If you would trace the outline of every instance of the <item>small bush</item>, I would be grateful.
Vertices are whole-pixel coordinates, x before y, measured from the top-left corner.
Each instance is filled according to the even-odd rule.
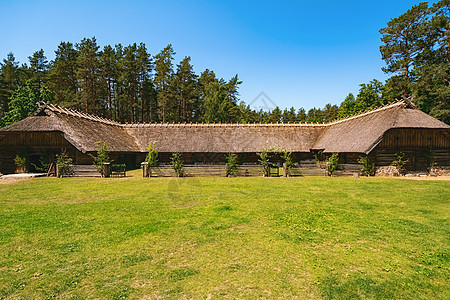
[[[146,148],[148,151],[148,153],[145,160],[148,164],[149,168],[154,167],[156,167],[158,162],[158,156],[159,152],[158,151],[157,145],[156,143],[152,143]]]
[[[49,169],[50,164],[49,159],[49,155],[47,151],[43,151],[45,152],[41,153],[39,159],[39,163],[37,164],[32,163],[30,164],[34,167],[36,171],[41,172],[47,172]]]
[[[317,151],[314,151],[313,154],[316,164],[321,163],[319,162],[323,161],[323,151],[321,150]]]
[[[339,165],[338,163],[339,159],[339,155],[338,153],[334,153],[326,160],[327,164],[327,170],[329,175],[332,176],[333,176],[336,170],[338,169]]]
[[[28,163],[27,155],[23,153],[21,154],[16,154],[15,159],[14,157],[14,162],[16,166],[16,167],[19,171],[20,172],[26,172]]]
[[[109,153],[107,150],[107,144],[105,143],[96,142],[95,144],[100,145],[96,156],[94,155],[90,155],[93,159],[93,164],[98,172],[102,174],[103,177],[103,164],[111,162],[110,158],[109,157]]]
[[[264,176],[269,176],[269,169],[270,167],[269,162],[269,158],[270,156],[268,151],[267,150],[263,150],[261,153],[257,153],[257,154],[259,157],[258,161],[259,161],[263,169],[262,172]]]
[[[56,164],[58,167],[59,172],[58,176],[61,177],[65,176],[63,175],[68,175],[70,170],[70,164],[72,164],[72,160],[68,155],[66,151],[66,149],[62,149],[61,152],[62,153],[58,155],[57,153],[56,158]]]
[[[293,165],[293,162],[291,157],[292,153],[293,152],[285,150],[281,152],[281,157],[283,160],[285,164],[286,168],[286,172],[287,176],[290,176],[291,174],[292,169]]]
[[[110,171],[113,172],[122,172],[126,170],[126,165],[124,164],[110,164]]]
[[[374,167],[372,162],[368,156],[360,156],[358,163],[362,164],[363,166],[361,170],[365,175],[370,176],[374,175]]]
[[[406,171],[405,165],[410,161],[407,159],[405,159],[405,153],[404,153],[400,151],[396,153],[396,160],[394,160],[392,164],[397,167],[398,171],[403,175],[407,172]]]
[[[430,172],[432,167],[436,166],[435,155],[435,154],[430,148],[426,148],[424,151],[425,163],[426,163],[427,171]]]
[[[180,153],[177,152],[172,154],[171,161],[173,168],[178,178],[179,177],[183,177],[184,175],[184,167],[183,162],[181,158],[181,153]]]
[[[226,155],[226,163],[227,161],[226,168],[226,175],[229,176],[234,176],[236,175],[238,166],[237,165],[237,155],[232,153],[228,153],[230,154]]]

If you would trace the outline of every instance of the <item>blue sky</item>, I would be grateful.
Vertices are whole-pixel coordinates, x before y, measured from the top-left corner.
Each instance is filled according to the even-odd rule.
[[[307,1],[116,1],[20,1],[0,0],[3,13],[0,19],[0,58],[4,58],[11,51],[21,63],[28,62],[27,56],[42,48],[50,60],[54,57],[54,51],[61,41],[79,42],[82,38],[95,36],[100,45],[121,43],[125,45],[136,42],[144,42],[151,53],[156,54],[170,42],[176,51],[175,64],[185,56],[191,56],[197,74],[207,68],[214,70],[218,76],[228,79],[237,74],[243,82],[240,89],[240,98],[249,105],[263,91],[280,108],[293,107],[300,108],[323,107],[326,103],[339,104],[351,92],[356,94],[361,83],[366,83],[374,78],[383,81],[388,77],[380,70],[384,64],[379,53],[380,39],[379,29],[385,26],[389,20],[407,11],[411,6],[420,2],[411,0]]]

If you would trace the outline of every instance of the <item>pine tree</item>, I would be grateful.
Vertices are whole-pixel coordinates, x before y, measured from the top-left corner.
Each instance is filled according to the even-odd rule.
[[[19,68],[14,56],[13,53],[8,53],[7,58],[3,59],[3,63],[0,63],[1,68],[0,87],[0,118],[4,116],[4,114],[10,110],[8,105],[11,94],[19,85]]]
[[[90,113],[97,114],[103,110],[101,100],[101,86],[102,86],[99,66],[100,68],[99,53],[99,46],[97,45],[96,38],[84,38],[81,42],[76,44],[78,52],[77,62],[78,68],[76,73],[78,85],[77,98],[79,104],[85,112]]]
[[[339,107],[336,105],[331,105],[329,102],[328,105],[327,103],[322,111],[322,114],[323,122],[330,122],[338,118]]]
[[[322,110],[319,108],[312,107],[308,112],[307,117],[307,122],[312,123],[322,123],[323,121]]]
[[[198,114],[199,108],[199,104],[198,81],[197,76],[194,72],[193,67],[190,63],[191,57],[186,57],[177,65],[177,69],[174,75],[173,85],[174,87],[174,93],[176,98],[176,102],[178,109],[178,116],[177,121],[182,122],[192,122]]]
[[[117,76],[119,65],[118,67],[118,62],[116,59],[115,49],[108,45],[104,47],[102,52],[100,52],[99,60],[100,60],[101,73],[103,77],[103,81],[105,82],[106,100],[107,116],[111,119],[116,119],[117,117],[114,112],[113,106],[114,86],[114,82],[117,81]]]
[[[55,59],[50,64],[47,84],[49,88],[53,93],[55,97],[55,102],[60,105],[78,109],[81,108],[77,105],[76,98],[76,94],[78,89],[76,73],[78,69],[77,61],[78,53],[74,48],[72,43],[68,42],[61,42],[56,51],[55,52]]]
[[[297,113],[296,121],[299,122],[306,122],[307,118],[306,112],[304,108],[300,108]]]
[[[389,73],[400,74],[402,78],[403,97],[409,96],[409,89],[411,81],[411,69],[415,63],[415,59],[421,50],[422,28],[428,14],[428,4],[425,2],[415,5],[405,13],[398,17],[390,20],[387,24],[387,27],[380,29],[382,36],[381,40],[383,44],[380,48],[383,60],[385,60],[387,65],[382,71]]]
[[[139,87],[138,92],[140,100],[140,109],[141,113],[140,120],[142,122],[150,120],[150,117],[152,108],[155,104],[153,100],[153,84],[150,80],[150,76],[152,69],[152,63],[150,54],[147,51],[146,47],[144,43],[140,43],[137,49],[137,59],[138,75]]]
[[[47,58],[44,54],[44,50],[40,48],[40,50],[33,53],[33,55],[28,57],[30,64],[30,77],[33,81],[36,85],[37,84],[40,90],[41,86],[46,79],[46,73],[48,69],[48,63]]]
[[[155,63],[155,73],[154,83],[157,89],[158,105],[160,109],[161,118],[163,122],[170,121],[170,116],[173,115],[173,111],[170,110],[170,106],[171,93],[170,86],[173,74],[173,67],[172,63],[175,53],[171,44],[169,44],[158,54],[154,57]]]
[[[121,81],[124,87],[123,92],[126,100],[123,112],[127,120],[131,121],[131,123],[137,122],[137,113],[139,109],[139,105],[137,102],[138,97],[139,79],[139,70],[137,58],[137,47],[136,43],[125,47],[123,51],[124,55],[120,65],[120,71],[119,81]]]
[[[416,72],[417,76],[416,84],[414,87],[415,102],[421,110],[449,124],[450,124],[450,27],[450,0],[442,0],[434,4],[430,9],[431,18],[425,25],[425,31],[423,43],[423,50],[418,57],[417,68]]]

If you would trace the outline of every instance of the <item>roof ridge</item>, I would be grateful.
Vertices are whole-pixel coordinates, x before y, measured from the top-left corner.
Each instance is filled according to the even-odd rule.
[[[324,125],[329,126],[339,124],[348,121],[363,117],[377,112],[396,107],[401,106],[406,104],[404,100],[396,100],[398,101],[392,103],[390,102],[387,104],[383,106],[374,108],[360,113],[355,114],[351,116],[347,117],[334,121],[329,122]]]
[[[80,118],[87,119],[92,121],[96,121],[102,123],[110,125],[122,126],[123,124],[119,123],[119,122],[104,118],[86,113],[81,112],[70,108],[61,107],[61,106],[43,102],[43,106],[48,108],[53,112],[61,113]]]
[[[171,123],[167,122],[161,123],[163,122],[155,122],[151,123],[124,123],[126,124],[119,123],[122,127],[131,128],[158,127],[219,127],[324,127],[328,124],[324,123],[286,123],[282,122],[276,123],[218,123]]]
[[[384,106],[378,107],[347,117],[337,120],[325,123],[309,123],[305,122],[293,123],[288,122],[266,123],[259,122],[251,123],[196,123],[188,122],[171,123],[167,122],[161,123],[153,122],[155,123],[125,123],[125,124],[98,116],[85,113],[69,108],[70,109],[43,102],[44,106],[49,108],[52,112],[62,113],[73,116],[99,122],[101,123],[129,128],[140,127],[154,127],[158,126],[171,127],[228,127],[300,127],[326,127],[338,124],[359,118],[381,111],[403,105],[408,105],[404,100],[398,100],[392,103],[390,102]]]

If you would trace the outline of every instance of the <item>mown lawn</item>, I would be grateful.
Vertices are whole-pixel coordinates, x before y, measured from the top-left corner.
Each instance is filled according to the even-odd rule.
[[[449,299],[450,273],[450,181],[416,181],[374,178],[327,178],[317,177],[295,178],[139,178],[139,171],[134,171],[135,177],[109,179],[93,178],[38,178],[12,184],[0,184],[0,298],[109,298],[191,298],[196,299],[241,298],[322,298],[326,299],[369,298]]]

